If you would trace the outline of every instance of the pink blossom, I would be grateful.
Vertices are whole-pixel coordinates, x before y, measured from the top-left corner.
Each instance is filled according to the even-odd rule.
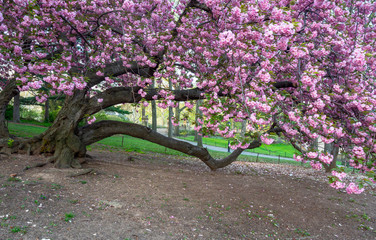
[[[331,173],[332,175],[336,177],[340,180],[342,180],[348,175],[344,172],[339,173],[333,170]]]
[[[147,93],[142,89],[139,89],[138,94],[139,94],[144,98],[145,97]]]
[[[316,100],[313,104],[317,109],[321,110],[325,107],[325,103],[320,99]]]
[[[346,189],[346,192],[349,194],[359,194],[363,192],[364,190],[364,188],[359,189],[359,187],[354,183],[350,183]]]
[[[269,9],[271,6],[269,2],[269,0],[260,0],[258,1],[260,9],[264,11],[269,10]]]
[[[295,155],[294,153],[293,157],[296,161],[300,162],[304,161],[303,160],[302,156],[298,155]]]
[[[97,102],[98,100],[98,103],[102,103],[103,102],[103,98],[98,98]]]
[[[262,142],[266,144],[267,145],[269,145],[273,143],[274,141],[274,139],[265,137],[266,136],[262,136],[260,137],[262,141]]]
[[[341,189],[345,187],[345,184],[339,181],[336,181],[332,183],[331,182],[330,186],[336,189]]]
[[[87,120],[88,124],[92,124],[93,123],[97,120],[96,119],[94,116],[90,116]]]
[[[322,169],[322,164],[319,162],[314,161],[310,161],[310,164],[313,169],[320,170]]]
[[[356,147],[353,148],[352,151],[356,158],[365,158],[366,156],[366,155],[363,148],[361,147],[356,146]]]
[[[333,161],[333,156],[329,154],[320,154],[319,156],[319,160],[324,163],[329,164]]]
[[[47,99],[45,95],[41,95],[43,96],[38,97],[40,96],[36,96],[36,100],[40,103],[42,103],[46,101]]]
[[[185,106],[190,109],[192,109],[194,105],[193,104],[189,102],[185,102]]]
[[[317,152],[309,152],[308,154],[307,152],[307,157],[310,158],[315,158],[319,155],[318,154]]]
[[[233,32],[231,31],[226,31],[219,34],[219,39],[220,41],[219,42],[221,46],[228,46],[232,44],[235,40],[235,36]]]
[[[14,53],[19,56],[20,55],[22,54],[22,48],[19,46],[15,46],[14,49]]]

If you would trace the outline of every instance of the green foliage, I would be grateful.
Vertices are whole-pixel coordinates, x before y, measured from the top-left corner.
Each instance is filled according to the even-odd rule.
[[[20,117],[27,120],[34,120],[38,121],[42,120],[42,118],[41,113],[31,109],[21,106],[20,109]]]
[[[112,106],[107,108],[106,107],[105,111],[112,112],[116,112],[120,114],[126,115],[131,114],[131,112],[124,110],[118,107]]]
[[[105,111],[101,111],[99,112],[95,114],[94,115],[95,119],[96,117],[96,121],[110,120],[123,122],[127,122],[127,119],[126,118],[121,116],[113,115],[106,114],[106,112]]]
[[[29,105],[36,105],[43,106],[44,104],[38,102],[34,96],[30,97],[20,97],[20,105],[24,105],[22,106]]]
[[[7,105],[5,115],[5,119],[8,120],[12,120],[13,118],[13,106],[11,105]]]
[[[57,108],[59,109],[51,110],[49,112],[49,117],[48,122],[54,122],[59,112],[61,107]],[[44,120],[45,122],[47,121],[45,120]]]
[[[8,147],[11,147],[9,148],[13,147],[14,140],[10,138],[11,139],[8,139],[7,143]]]
[[[19,232],[23,234],[26,234],[27,230],[26,232],[26,227],[25,227],[13,226],[15,227],[10,227],[10,231],[13,233],[17,233]]]
[[[310,236],[310,233],[304,230],[298,229],[299,228],[295,229],[295,233],[296,233],[304,237]]]
[[[65,213],[65,216],[64,221],[69,222],[76,216],[71,212],[69,213]]]
[[[14,177],[10,177],[6,180],[9,182],[20,182],[21,180],[21,179]]]

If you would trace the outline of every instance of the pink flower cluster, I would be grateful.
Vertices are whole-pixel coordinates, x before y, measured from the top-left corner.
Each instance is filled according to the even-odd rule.
[[[261,138],[262,142],[266,144],[267,145],[269,145],[273,143],[274,141],[274,139],[270,138],[266,137],[268,136],[263,136],[263,135],[259,138]]]
[[[361,159],[361,158],[365,158],[366,156],[363,148],[361,147],[356,146],[356,148],[355,146],[352,150],[352,152],[356,158]]]
[[[322,152],[319,156],[319,160],[324,163],[329,164],[333,161],[333,156],[329,154],[324,154]]]
[[[234,42],[236,38],[233,32],[231,31],[226,31],[219,34],[219,42],[220,46],[225,47],[229,46],[234,43]]]
[[[320,170],[322,169],[322,164],[319,162],[314,161],[310,161],[310,164],[313,169]]]
[[[340,189],[345,188],[346,184],[342,182],[338,181],[336,181],[332,183],[331,182],[330,186],[336,189]]]
[[[359,194],[363,192],[364,190],[364,188],[361,188],[361,189],[354,183],[350,183],[346,189],[346,192],[349,194]]]
[[[332,171],[331,174],[336,177],[340,180],[342,180],[348,175],[344,172],[342,172],[340,173],[336,171]]]
[[[96,120],[97,119],[93,116],[90,116],[90,118],[89,116],[87,120],[88,124],[91,124],[95,122]]]

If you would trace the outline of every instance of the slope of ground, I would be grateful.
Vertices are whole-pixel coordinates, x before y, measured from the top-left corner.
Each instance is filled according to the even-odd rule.
[[[75,177],[69,176],[81,170],[54,169],[49,165],[24,171],[25,167],[46,159],[34,156],[16,155],[0,158],[0,239],[131,239],[135,240],[152,239],[376,239],[376,198],[372,190],[363,195],[351,196],[330,188],[326,182],[326,174],[296,166],[239,162],[225,169],[212,173],[200,162],[193,159],[162,155],[133,154],[131,159],[123,152],[91,151],[91,156],[83,166],[94,170],[91,173]],[[17,177],[9,177],[15,173]]]

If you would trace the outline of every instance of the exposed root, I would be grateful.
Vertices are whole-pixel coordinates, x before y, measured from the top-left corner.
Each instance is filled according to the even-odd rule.
[[[94,169],[90,168],[91,169],[84,169],[76,173],[70,174],[66,176],[68,177],[75,177],[87,174],[94,172]]]
[[[0,155],[6,155],[8,158],[10,155],[10,154],[5,152],[0,152]]]
[[[34,164],[30,166],[26,166],[23,170],[24,171],[29,170],[33,168],[42,167],[48,164],[49,163],[50,163],[48,160],[47,162],[37,163]]]

